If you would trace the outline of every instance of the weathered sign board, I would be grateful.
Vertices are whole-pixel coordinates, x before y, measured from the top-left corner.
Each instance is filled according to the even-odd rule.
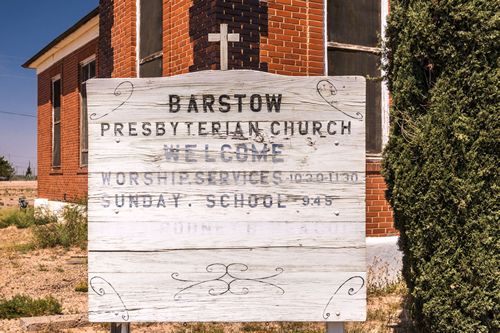
[[[207,71],[166,78],[136,79],[97,79],[88,81],[89,139],[89,317],[92,322],[155,321],[339,321],[366,320],[365,233],[365,80],[361,77],[289,77],[251,71]]]

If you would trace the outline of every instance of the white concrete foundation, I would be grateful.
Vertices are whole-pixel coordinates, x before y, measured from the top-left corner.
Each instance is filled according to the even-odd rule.
[[[369,283],[373,284],[376,286],[382,286],[396,282],[401,279],[402,259],[402,253],[399,249],[397,244],[399,237],[397,236],[392,236],[388,237],[366,237],[367,265]]]
[[[65,202],[55,201],[54,201],[42,198],[36,198],[34,202],[35,213],[38,214],[51,214],[56,215],[59,221],[60,223],[62,219],[62,213],[65,206],[69,204]]]

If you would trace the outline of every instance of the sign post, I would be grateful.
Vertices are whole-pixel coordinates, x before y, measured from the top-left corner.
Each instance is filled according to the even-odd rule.
[[[93,322],[189,322],[314,321],[337,322],[366,320],[365,223],[365,80],[361,77],[290,77],[252,71],[206,71],[166,78],[142,79],[94,79],[87,82],[89,118],[89,319]]]
[[[326,323],[326,333],[344,333],[344,323],[342,322],[330,322]]]
[[[130,324],[128,323],[111,323],[111,327],[110,332],[113,333],[130,333]]]

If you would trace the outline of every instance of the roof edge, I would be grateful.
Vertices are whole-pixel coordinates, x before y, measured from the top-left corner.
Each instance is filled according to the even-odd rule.
[[[92,19],[99,14],[99,7],[97,7],[86,15],[76,23],[57,37],[44,47],[38,52],[23,64],[21,66],[24,68],[30,68],[31,63],[32,64],[60,42],[73,33]]]

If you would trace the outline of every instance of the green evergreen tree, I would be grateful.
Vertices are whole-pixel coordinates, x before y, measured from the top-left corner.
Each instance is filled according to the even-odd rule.
[[[388,198],[394,210],[395,223],[400,232],[400,246],[404,253],[403,274],[409,288],[412,317],[423,332],[500,332],[500,236],[499,206],[500,100],[499,96],[500,0],[392,0],[385,50],[387,78],[392,95],[391,120],[391,135],[384,153],[384,173],[388,186]]]
[[[12,178],[14,176],[15,172],[15,170],[11,164],[4,156],[0,156],[0,179],[4,179],[8,180]]]

